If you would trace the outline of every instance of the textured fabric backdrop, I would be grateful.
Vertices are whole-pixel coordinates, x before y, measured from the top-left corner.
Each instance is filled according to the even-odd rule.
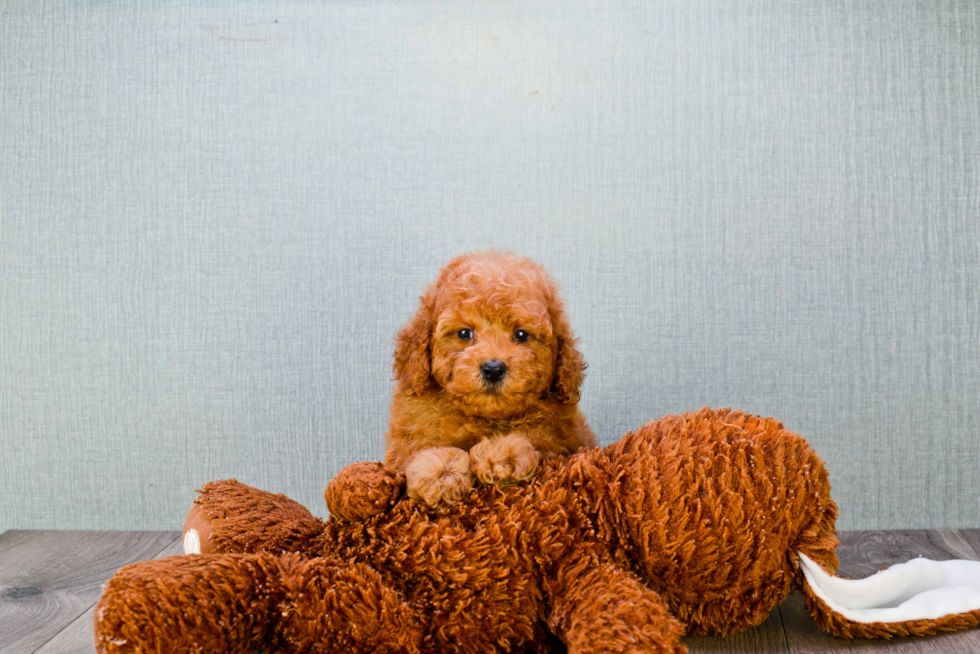
[[[41,2],[22,0],[0,8],[0,531],[10,528],[178,528],[197,488],[210,479],[231,477],[297,498],[323,516],[322,489],[344,463],[382,457],[393,336],[440,265],[456,253],[493,246],[532,255],[558,277],[590,367],[582,404],[603,443],[665,413],[729,405],[776,417],[809,439],[829,464],[844,528],[975,527],[980,525],[980,9],[976,2],[812,2],[436,0],[291,4]]]

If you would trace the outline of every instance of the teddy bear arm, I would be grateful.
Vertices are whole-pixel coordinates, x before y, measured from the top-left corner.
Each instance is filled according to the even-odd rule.
[[[569,558],[576,561],[555,575],[560,582],[547,589],[552,609],[548,625],[567,646],[569,654],[597,654],[610,651],[638,653],[643,652],[661,652],[675,654],[683,654],[688,650],[679,640],[685,633],[685,627],[669,613],[667,605],[659,595],[640,581],[637,577],[611,561],[604,561],[597,564],[587,556]]]
[[[328,509],[332,515],[343,520],[352,521],[366,520],[384,512],[402,496],[406,483],[404,474],[392,468],[376,462],[357,462],[344,467],[329,483],[324,495]]]
[[[281,494],[274,494],[251,487],[232,479],[206,483],[188,514],[183,531],[185,554],[210,553],[298,552],[310,555],[319,554],[323,548],[318,538],[323,534],[324,523],[299,503]]]

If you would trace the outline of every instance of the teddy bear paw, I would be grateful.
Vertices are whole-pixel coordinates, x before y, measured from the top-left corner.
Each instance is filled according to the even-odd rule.
[[[194,503],[185,520],[183,528],[183,546],[184,554],[212,553],[209,542],[212,529],[210,521],[200,504]]]
[[[330,481],[325,492],[325,499],[331,515],[350,521],[360,521],[367,520],[383,513],[393,505],[400,497],[405,484],[405,475],[380,463],[368,462],[357,462],[347,466]]]

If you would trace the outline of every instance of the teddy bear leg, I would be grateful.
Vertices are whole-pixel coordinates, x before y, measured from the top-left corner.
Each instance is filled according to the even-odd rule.
[[[598,654],[608,652],[620,652],[626,654],[683,654],[688,650],[679,640],[685,633],[685,627],[668,612],[667,606],[658,594],[650,589],[631,573],[611,562],[596,563],[587,556],[575,557],[576,562],[558,573],[557,578],[562,581],[548,591],[553,609],[548,624],[567,646],[569,654]]]
[[[185,554],[208,553],[250,553],[263,551],[272,553],[301,552],[313,555],[321,553],[318,538],[323,533],[324,523],[309,512],[305,507],[281,494],[274,494],[247,486],[233,480],[209,482],[201,490],[185,521],[183,532]]]
[[[294,557],[283,563],[283,584],[285,596],[280,608],[283,619],[277,631],[277,642],[281,642],[284,651],[312,654],[331,654],[388,653],[415,654],[419,653],[422,634],[420,623],[415,613],[398,592],[388,585],[377,571],[367,565],[346,562],[333,557],[320,557],[307,560]]]
[[[274,610],[284,593],[280,580],[281,569],[277,558],[268,554],[249,555],[231,554],[214,556],[177,556],[134,564],[123,568],[106,584],[94,611],[93,620],[96,650],[101,654],[123,654],[143,652],[209,652],[216,654],[247,652],[268,644],[278,614]]]

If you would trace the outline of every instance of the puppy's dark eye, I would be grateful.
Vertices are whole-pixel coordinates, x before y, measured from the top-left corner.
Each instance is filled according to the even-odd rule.
[[[520,329],[515,331],[514,336],[515,340],[520,343],[524,343],[529,340],[530,336],[526,331]]]
[[[473,339],[473,334],[472,330],[463,328],[457,331],[457,335],[460,340],[467,341]]]

